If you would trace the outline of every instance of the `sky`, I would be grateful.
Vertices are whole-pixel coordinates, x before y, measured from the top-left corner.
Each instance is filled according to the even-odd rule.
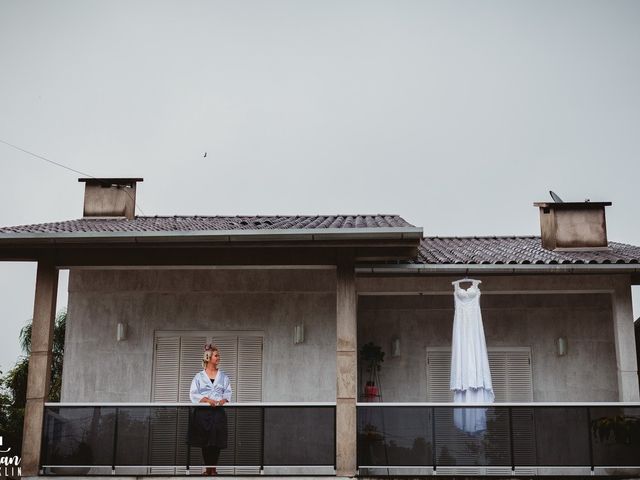
[[[138,188],[138,214],[157,215],[392,213],[424,228],[425,235],[538,235],[538,213],[531,203],[547,200],[550,188],[567,201],[611,201],[606,221],[610,240],[640,245],[636,192],[640,169],[640,2],[619,0],[391,1],[320,0],[190,1],[1,0],[0,5],[0,139],[95,177],[144,177]],[[0,143],[0,225],[5,226],[79,218],[82,214],[83,188],[75,174]],[[0,369],[7,370],[19,355],[18,332],[33,313],[35,265],[1,263],[0,268]],[[66,305],[66,273],[62,273],[58,306]],[[635,295],[635,317],[640,316],[639,295]]]

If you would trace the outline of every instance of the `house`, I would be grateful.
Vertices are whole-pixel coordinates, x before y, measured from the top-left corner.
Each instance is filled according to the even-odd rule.
[[[340,476],[413,475],[542,475],[559,473],[613,475],[640,473],[640,403],[630,285],[640,282],[640,247],[611,242],[606,238],[605,203],[540,203],[541,237],[430,237],[397,215],[221,217],[143,217],[135,215],[136,178],[85,179],[84,215],[80,220],[0,228],[0,261],[38,261],[22,469],[26,476],[75,474],[176,475],[200,472],[201,457],[184,442],[193,409],[188,403],[188,385],[199,367],[203,343],[212,341],[220,347],[223,368],[232,377],[234,400],[227,408],[230,447],[221,454],[222,474],[307,474]],[[466,410],[487,416],[487,431],[472,435],[455,429],[451,420],[461,408],[452,406],[448,383],[453,304],[451,281],[466,276],[482,280],[482,309],[497,404]],[[59,269],[70,269],[68,314],[61,404],[45,403]],[[387,352],[379,372],[358,361],[358,350],[370,342]],[[376,382],[374,394],[364,388],[366,381]]]

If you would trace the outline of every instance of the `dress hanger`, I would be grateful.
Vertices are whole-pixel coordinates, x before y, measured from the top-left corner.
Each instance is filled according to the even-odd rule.
[[[452,282],[452,285],[456,285],[457,287],[460,283],[469,282],[470,282],[475,285],[482,283],[482,281],[481,280],[473,279],[468,277],[468,268],[467,270],[464,278],[457,280]]]

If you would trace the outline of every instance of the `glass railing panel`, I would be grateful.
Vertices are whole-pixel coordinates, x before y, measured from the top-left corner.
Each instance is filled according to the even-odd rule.
[[[309,407],[284,406],[280,407],[265,407],[264,422],[264,466],[309,466],[313,465],[324,466],[333,466],[335,462],[335,407]]]
[[[412,466],[433,465],[433,437],[431,409],[420,407],[403,407],[391,408],[369,407],[358,407],[358,457],[360,465],[373,466],[386,466],[393,465]]]
[[[606,406],[582,405],[494,405],[466,407],[448,404],[379,404],[359,404],[357,421],[358,465],[363,468],[402,467],[408,469],[412,467],[433,468],[440,472],[488,472],[542,467],[557,468],[640,467],[640,405],[610,405]]]
[[[564,467],[579,466],[587,466],[591,465],[589,441],[589,433],[588,408],[579,406],[571,407],[562,406],[558,407],[542,406],[544,407],[534,407],[534,412],[537,464],[547,466],[560,466]]]
[[[199,474],[204,464],[201,446],[195,444],[190,433],[196,419],[196,412],[204,413],[211,407],[187,405],[131,405],[121,404],[116,406],[52,406],[46,405],[43,435],[42,463],[45,474],[110,474],[113,470],[141,474],[176,475],[185,474],[189,470]],[[217,410],[226,420],[226,448],[222,449],[217,465],[220,474],[258,474],[266,466],[291,467],[335,467],[335,405],[294,405],[279,404],[275,405],[228,405]]]
[[[113,458],[113,453],[115,425],[115,408],[107,407],[66,407],[62,408],[45,408],[43,431],[43,463],[61,466],[110,466]]]
[[[434,407],[435,423],[436,465],[445,466],[476,466],[480,465],[495,466],[501,466],[510,465],[510,449],[509,416],[507,410],[493,407],[485,408],[466,408]]]
[[[590,414],[591,438],[595,465],[610,466],[637,466],[640,462],[640,407],[591,407]]]

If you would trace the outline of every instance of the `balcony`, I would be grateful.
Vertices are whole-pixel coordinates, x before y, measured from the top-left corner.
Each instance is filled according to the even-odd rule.
[[[41,473],[45,475],[200,475],[204,465],[200,447],[188,445],[188,434],[195,410],[211,406],[175,403],[154,404],[75,404],[49,403],[45,406],[43,433]],[[224,406],[228,427],[228,447],[221,452],[218,469],[219,474],[238,475],[287,475],[294,474],[335,475],[335,403],[244,403]]]
[[[359,403],[357,409],[358,449],[358,467],[360,475],[553,475],[564,474],[587,475],[623,475],[640,472],[640,403],[585,404],[561,403],[496,404],[473,407],[463,407],[440,403],[386,404]],[[464,430],[476,423],[486,424],[486,430],[473,433]]]
[[[637,475],[640,471],[640,403],[519,403],[467,406],[444,403],[357,403],[357,463],[359,476],[494,475]],[[209,406],[188,404],[50,404],[45,407],[41,471],[42,475],[199,475],[204,465],[200,448],[188,445],[187,438],[194,411]],[[246,403],[225,405],[228,424],[228,448],[221,452],[217,473],[226,475],[336,475],[336,420],[335,403]],[[465,431],[467,425],[480,422],[487,428],[476,433]]]

